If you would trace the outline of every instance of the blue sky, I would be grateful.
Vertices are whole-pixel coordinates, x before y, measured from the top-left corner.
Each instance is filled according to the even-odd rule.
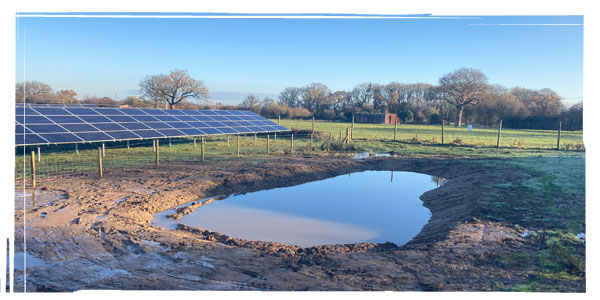
[[[204,80],[215,100],[222,96],[225,103],[234,103],[248,93],[275,95],[286,87],[307,85],[313,82],[322,82],[334,90],[348,90],[363,82],[389,83],[393,81],[409,83],[420,82],[435,84],[442,75],[461,67],[470,67],[482,70],[492,83],[537,89],[549,87],[565,98],[583,97],[583,25],[553,26],[532,24],[583,24],[583,16],[491,16],[456,18],[388,19],[357,19],[207,18],[138,18],[144,14],[137,14],[137,18],[22,17],[17,19],[16,80],[23,81],[25,61],[25,79],[46,82],[55,89],[74,89],[82,96],[91,94],[121,98],[136,92],[138,82],[147,75],[165,73],[176,68],[188,70],[193,77]],[[566,99],[570,104],[582,99]],[[501,25],[497,24],[530,24],[526,25]]]

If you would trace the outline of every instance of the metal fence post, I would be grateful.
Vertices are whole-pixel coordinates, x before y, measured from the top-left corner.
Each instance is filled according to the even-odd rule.
[[[499,144],[501,136],[502,128],[502,120],[500,120],[499,125],[497,140],[497,143],[496,148],[499,148]]]

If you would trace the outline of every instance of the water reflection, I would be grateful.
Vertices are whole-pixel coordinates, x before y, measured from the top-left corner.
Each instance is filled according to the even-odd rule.
[[[423,205],[419,198],[421,194],[436,187],[438,181],[432,182],[431,176],[411,172],[365,171],[289,187],[279,188],[232,196],[199,208],[192,213],[181,218],[179,222],[187,225],[224,233],[234,237],[252,240],[273,241],[304,246],[340,243],[371,242],[383,242],[390,241],[400,245],[404,244],[414,237],[428,221],[431,213]],[[164,217],[175,210],[170,210],[156,215],[153,224],[173,228],[175,221],[168,221]]]
[[[446,179],[442,177],[436,176],[431,176],[431,181],[435,183],[438,188],[446,183]]]

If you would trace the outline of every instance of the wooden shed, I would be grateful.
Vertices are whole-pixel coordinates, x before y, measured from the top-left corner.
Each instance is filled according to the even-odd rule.
[[[383,124],[393,124],[400,121],[396,114],[386,113],[355,113],[354,116],[354,123],[362,123]]]

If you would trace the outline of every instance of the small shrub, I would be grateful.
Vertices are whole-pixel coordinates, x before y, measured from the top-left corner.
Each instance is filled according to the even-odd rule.
[[[460,145],[464,144],[464,141],[459,137],[455,139],[452,143],[456,145]]]
[[[431,143],[436,144],[438,141],[437,137],[436,136],[432,137],[431,142]]]
[[[525,148],[525,142],[521,140],[519,140],[517,144],[519,148]]]
[[[421,142],[417,134],[416,136],[410,139],[409,142],[412,143],[419,143]]]

